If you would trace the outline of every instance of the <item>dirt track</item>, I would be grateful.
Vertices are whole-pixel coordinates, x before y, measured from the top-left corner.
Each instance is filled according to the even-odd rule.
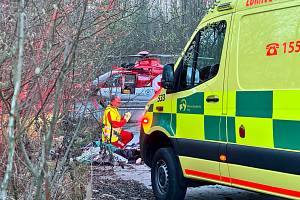
[[[136,199],[145,200],[155,200],[151,188],[150,174],[150,170],[147,166],[143,165],[127,165],[124,169],[120,167],[94,167],[93,174],[93,199],[110,200],[120,199],[129,200],[138,200]],[[284,199],[262,194],[218,185],[209,185],[196,188],[189,188],[186,196],[185,200],[284,200]]]
[[[119,199],[134,200],[141,199],[150,200],[155,199],[153,195],[152,190],[148,188],[143,184],[137,181],[133,180],[124,180],[119,177],[115,172],[120,170],[121,168],[112,169],[111,167],[93,167],[93,196],[94,199],[112,200]]]
[[[259,193],[251,192],[244,190],[218,185],[210,185],[194,188],[189,188],[186,196],[185,200],[284,200],[284,199]],[[127,166],[123,169],[119,167],[116,168],[116,174],[120,177],[125,180],[135,180],[140,183],[144,185],[149,189],[151,189],[150,169],[144,165],[137,166],[136,164],[131,166]]]
[[[150,200],[155,199],[151,189],[150,168],[144,165],[128,165],[123,169],[120,167],[114,167],[113,171],[111,167],[98,167],[94,168],[93,172],[94,176],[93,181],[93,195],[94,199],[108,200],[115,199],[124,199],[128,200],[135,199],[145,199]],[[284,200],[284,199],[262,194],[239,189],[232,188],[224,186],[216,185],[209,185],[196,188],[189,188],[186,196],[185,200]],[[133,142],[137,142],[138,138],[138,134],[139,126],[132,124],[128,125],[128,129],[134,133],[135,135]]]

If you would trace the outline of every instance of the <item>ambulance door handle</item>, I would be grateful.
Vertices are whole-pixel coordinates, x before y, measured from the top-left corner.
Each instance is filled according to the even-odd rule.
[[[207,97],[206,100],[207,103],[215,103],[219,102],[219,97],[215,95],[211,95]]]

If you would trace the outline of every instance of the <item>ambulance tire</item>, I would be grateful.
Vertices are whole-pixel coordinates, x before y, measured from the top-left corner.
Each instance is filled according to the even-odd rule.
[[[187,187],[182,186],[179,180],[183,179],[179,176],[182,176],[181,171],[178,160],[175,156],[174,152],[172,148],[160,148],[155,154],[152,162],[151,171],[151,176],[152,188],[156,199],[161,200],[183,200],[186,193]]]

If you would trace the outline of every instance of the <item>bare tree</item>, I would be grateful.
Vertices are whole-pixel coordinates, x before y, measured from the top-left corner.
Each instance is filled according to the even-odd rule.
[[[24,4],[24,0],[19,2],[4,2],[0,14],[5,32],[0,38],[1,54],[0,66],[2,72],[0,81],[1,113],[1,136],[3,136],[1,153],[2,159],[0,169],[6,169],[1,183],[1,200],[13,195],[15,199],[42,199],[63,198],[63,187],[59,187],[59,182],[68,180],[70,167],[69,162],[70,154],[73,150],[76,139],[89,128],[92,123],[85,118],[85,113],[89,106],[88,102],[92,92],[90,88],[91,82],[102,69],[101,64],[107,54],[111,54],[110,43],[122,36],[115,32],[111,38],[111,27],[119,21],[124,19],[137,9],[134,5],[129,6],[121,1],[95,2],[74,0],[66,1],[28,1]],[[69,135],[69,141],[54,162],[50,158],[50,151],[53,146],[53,137]],[[67,120],[74,122],[74,126],[66,130],[60,123]],[[77,109],[76,104],[85,104],[83,109]],[[17,59],[16,67],[12,67]],[[14,16],[19,16],[19,20]]]
[[[1,188],[0,199],[11,197],[15,199],[67,199],[84,198],[82,194],[85,186],[80,177],[72,175],[80,166],[72,166],[70,159],[76,150],[76,145],[78,138],[93,133],[97,134],[98,122],[88,115],[93,108],[90,103],[94,93],[91,89],[91,84],[94,79],[109,69],[111,65],[120,60],[112,60],[110,55],[118,55],[137,52],[145,49],[159,53],[178,53],[196,25],[206,10],[205,4],[202,0],[197,1],[197,10],[192,1],[170,0],[133,1],[123,0],[92,1],[86,0],[28,0],[12,1],[2,0],[0,7],[0,137],[0,174]],[[63,145],[58,148],[53,148],[59,136],[64,137]],[[57,150],[58,156],[49,155],[53,149]],[[69,191],[65,185],[72,185]],[[78,184],[80,192],[76,192]],[[187,21],[194,18],[193,22]],[[65,184],[71,182],[77,184]]]
[[[15,135],[14,131],[15,127],[15,118],[17,114],[18,110],[17,101],[21,86],[21,77],[24,59],[23,57],[24,55],[24,28],[25,22],[24,3],[25,5],[24,0],[21,0],[19,4],[19,20],[18,29],[19,33],[18,46],[19,51],[18,52],[18,60],[17,65],[13,70],[13,79],[14,85],[13,94],[11,102],[11,107],[9,115],[8,133],[9,139],[8,144],[9,146],[7,167],[6,170],[1,186],[0,195],[0,199],[6,199],[7,195],[7,189],[10,178],[12,173],[14,156],[15,152]]]

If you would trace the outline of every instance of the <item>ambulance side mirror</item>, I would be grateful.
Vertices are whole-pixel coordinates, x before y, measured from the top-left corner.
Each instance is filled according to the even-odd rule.
[[[164,67],[162,77],[162,87],[166,89],[170,89],[172,90],[174,86],[174,64],[166,64]]]

